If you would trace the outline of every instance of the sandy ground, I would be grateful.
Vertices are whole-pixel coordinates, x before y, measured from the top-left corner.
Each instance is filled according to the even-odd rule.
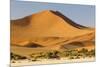
[[[11,63],[11,67],[18,66],[16,67],[21,66],[26,65],[24,66],[29,65],[36,65],[49,64],[55,64],[68,63],[74,63],[87,62],[91,62],[95,61],[95,58],[93,56],[92,58],[88,58],[74,59],[62,58],[58,60],[59,59],[42,59],[37,61],[23,60],[19,60],[14,62],[16,63]],[[12,62],[12,61],[11,60],[11,62]],[[52,62],[51,63],[51,61],[52,61]]]

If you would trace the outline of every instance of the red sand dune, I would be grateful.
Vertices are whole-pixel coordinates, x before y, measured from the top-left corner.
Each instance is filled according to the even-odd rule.
[[[11,20],[11,44],[16,44],[20,46],[24,46],[29,45],[29,42],[34,42],[32,43],[38,44],[40,45],[49,47],[50,46],[60,45],[67,44],[72,42],[76,42],[79,41],[77,42],[89,41],[94,40],[95,36],[95,30],[96,29],[87,27],[77,24],[71,20],[67,17],[64,16],[64,15],[57,11],[48,10],[44,10],[46,11],[39,12],[23,18],[15,20]]]

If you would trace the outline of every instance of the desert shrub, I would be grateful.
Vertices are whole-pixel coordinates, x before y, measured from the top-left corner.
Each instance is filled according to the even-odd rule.
[[[35,61],[39,59],[42,59],[47,58],[46,53],[45,52],[41,52],[39,53],[34,53],[30,54],[30,58],[34,59],[32,60]]]
[[[76,55],[78,56],[75,56],[75,59],[80,59],[80,56]]]
[[[62,51],[64,52],[60,52],[59,55],[61,57],[66,57],[66,51]]]
[[[72,51],[70,50],[64,50],[66,51],[62,51],[60,54],[61,57],[69,57],[71,55]]]
[[[11,52],[11,56],[10,54],[11,58],[12,61],[12,59],[16,60],[20,60],[27,59],[27,57],[16,54],[15,54]]]
[[[69,59],[74,59],[74,57],[72,56],[70,56]]]
[[[77,56],[78,55],[78,51],[76,50],[71,50],[70,55],[71,56]]]
[[[48,59],[57,58],[55,59],[59,58],[59,51],[53,50],[55,51],[50,51],[46,52],[44,56],[46,56],[44,57]]]
[[[95,50],[93,49],[89,51],[87,56],[90,57],[94,57],[95,55]]]
[[[49,59],[50,59],[53,54],[52,52],[47,52],[46,54],[46,58]]]
[[[88,52],[88,49],[82,48],[83,49],[79,50],[79,53],[84,53],[84,54]]]
[[[41,58],[42,59],[60,59],[61,57],[65,57],[71,59],[77,59],[89,57],[94,57],[95,55],[95,50],[92,50],[88,51],[88,49],[82,48],[84,49],[76,50],[75,49],[69,50],[69,49],[62,51],[56,51],[56,50],[45,52],[35,53],[34,55],[34,53],[29,56],[34,59],[33,60],[33,61],[37,61],[36,60]]]
[[[38,52],[37,58],[42,59],[46,58],[45,55],[45,53],[41,52],[39,54]]]
[[[94,58],[95,54],[95,49],[92,49],[90,52],[90,53]]]
[[[80,52],[78,53],[80,56],[84,58],[89,57],[94,57],[95,55],[95,50],[93,49],[89,51],[87,51],[89,50],[84,48],[78,51]]]
[[[82,56],[80,57],[84,57],[83,58],[87,57],[88,53],[88,49],[83,48],[80,50],[79,51],[78,53]]]

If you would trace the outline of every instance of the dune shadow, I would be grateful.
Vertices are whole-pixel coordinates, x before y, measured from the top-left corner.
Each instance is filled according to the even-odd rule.
[[[62,18],[64,20],[71,25],[79,29],[85,28],[89,28],[76,23],[67,17],[63,15],[63,14],[58,11],[52,11],[51,9],[51,12]]]

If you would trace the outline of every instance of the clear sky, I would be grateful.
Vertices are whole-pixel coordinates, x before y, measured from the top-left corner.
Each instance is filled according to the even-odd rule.
[[[60,12],[71,19],[72,20],[79,24],[86,26],[95,27],[95,6],[93,5],[82,5],[68,4],[64,4],[50,3],[35,2],[29,2],[25,1],[27,2],[21,1],[11,0],[11,20],[14,19],[12,20],[17,19],[24,17],[28,15],[30,15],[34,13],[39,12],[43,10],[56,10]]]

